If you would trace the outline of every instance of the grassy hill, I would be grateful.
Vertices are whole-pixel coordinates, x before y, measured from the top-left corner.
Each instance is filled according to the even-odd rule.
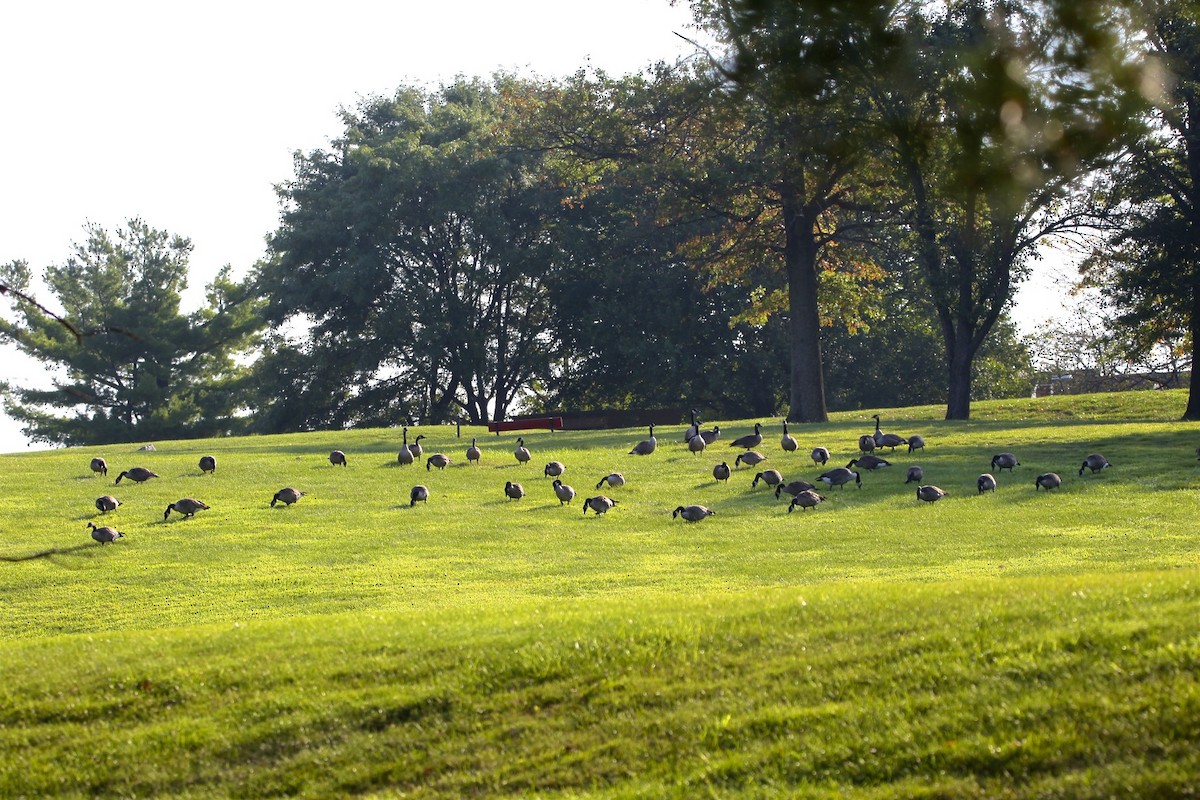
[[[427,453],[444,452],[456,462],[443,472],[396,465],[398,430],[368,430],[206,441],[157,442],[148,454],[131,445],[0,456],[0,558],[19,559],[57,548],[59,555],[0,563],[0,750],[0,796],[293,796],[794,797],[1188,797],[1200,781],[1200,537],[1195,528],[1200,430],[1177,421],[1185,402],[1178,391],[977,403],[972,422],[943,422],[940,407],[881,410],[885,430],[925,436],[927,451],[895,454],[891,469],[864,475],[864,489],[827,490],[818,510],[792,513],[743,466],[726,485],[712,480],[711,467],[738,454],[726,444],[754,421],[720,421],[725,439],[697,457],[677,441],[683,428],[658,430],[659,450],[648,458],[626,455],[645,430],[527,434],[534,461],[522,468],[511,455],[516,437],[448,427],[421,428]],[[760,448],[787,479],[817,477],[807,451],[819,443],[845,465],[872,424],[868,412],[837,414],[827,426],[791,426],[802,452],[782,453],[773,421]],[[994,495],[977,496],[974,479],[1005,449],[1023,462]],[[933,506],[917,502],[903,472],[912,463],[951,495]],[[541,467],[561,460],[580,498],[560,506]],[[192,519],[162,516],[167,503],[191,495],[213,506]],[[115,525],[128,537],[104,547],[90,543],[86,522]],[[620,504],[602,518],[581,512],[580,499],[603,491]],[[694,526],[671,518],[672,508],[708,504],[718,515]],[[117,472],[139,464],[162,476],[141,485],[112,485]],[[1106,454],[1114,468],[1078,477],[1079,462],[1091,451]],[[292,508],[268,506],[273,493],[286,485],[309,493]],[[1034,491],[1034,476],[1052,469],[1065,479],[1055,492]],[[628,478],[625,488],[596,490],[597,480],[616,469]],[[125,504],[102,519],[91,503],[112,493]],[[466,466],[464,452],[474,435],[484,448],[483,464]],[[93,477],[87,464],[97,454],[109,460],[109,479]],[[431,501],[409,508],[409,487],[428,484]],[[195,463],[204,453],[217,456],[217,473],[203,476]],[[506,500],[505,480],[524,483],[526,498]],[[350,466],[333,468],[325,457],[344,449]]]

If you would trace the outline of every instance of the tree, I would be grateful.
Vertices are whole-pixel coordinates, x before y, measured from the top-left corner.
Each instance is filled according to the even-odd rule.
[[[27,424],[23,432],[33,440],[69,445],[208,435],[236,429],[240,402],[240,371],[234,356],[250,347],[263,324],[244,286],[232,280],[227,266],[208,288],[208,305],[191,315],[180,314],[180,295],[186,284],[191,241],[153,228],[135,218],[113,235],[93,223],[85,226],[86,238],[62,265],[46,268],[43,278],[79,335],[37,308],[25,304],[14,310],[14,319],[0,319],[0,335],[10,338],[20,350],[61,373],[51,390],[6,387],[7,413]],[[13,262],[0,268],[0,280],[25,293],[34,277],[26,262]],[[54,409],[76,412],[70,418],[54,414]]]

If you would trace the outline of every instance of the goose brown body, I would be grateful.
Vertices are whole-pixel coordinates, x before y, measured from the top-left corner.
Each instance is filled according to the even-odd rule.
[[[329,454],[328,459],[333,466],[340,465],[346,468],[347,464],[347,460],[343,451],[335,450]]]
[[[735,468],[744,463],[750,466],[754,466],[767,460],[767,456],[758,451],[750,450],[739,455],[735,460]]]
[[[996,492],[997,484],[995,477],[989,473],[985,473],[978,476],[977,483],[978,495],[987,491]]]
[[[507,481],[504,488],[506,497],[511,500],[518,500],[524,497],[525,491],[522,485],[518,483]]]
[[[589,509],[593,510],[597,516],[604,514],[619,502],[606,496],[601,495],[588,498],[584,501],[583,512],[585,516]]]
[[[99,457],[91,458],[90,468],[93,473],[98,473],[106,477],[107,475],[107,465],[105,459]]]
[[[452,463],[451,459],[443,454],[439,453],[435,453],[428,458],[426,464],[428,472],[433,467],[443,470]]]
[[[559,479],[555,479],[552,485],[556,496],[560,501],[560,505],[569,504],[573,500],[576,495],[576,491],[570,486],[565,484]]]
[[[761,427],[761,423],[755,423],[754,428],[754,433],[745,435],[730,442],[729,447],[739,447],[747,450],[751,450],[762,443]]]
[[[916,496],[918,500],[930,503],[936,502],[948,494],[946,491],[934,485],[917,486],[916,492]]]
[[[415,485],[410,491],[410,508],[415,506],[416,502],[423,502],[427,504],[430,493],[428,487],[423,485]]]
[[[819,503],[823,502],[827,499],[815,491],[810,489],[796,493],[789,505],[788,513],[791,513],[796,507],[800,507],[802,511],[806,511],[810,508],[815,508]]]
[[[773,469],[757,473],[752,482],[752,488],[756,488],[760,480],[767,484],[768,486],[773,487],[780,485],[783,481],[783,475],[778,471]]]
[[[136,483],[141,483],[149,480],[153,478],[159,477],[158,474],[148,469],[140,467],[135,467],[129,470],[121,472],[116,479],[115,484],[119,484],[123,478],[127,477]]]
[[[276,492],[270,504],[273,508],[277,502],[281,502],[288,506],[298,501],[305,493],[290,487],[286,487]]]
[[[215,457],[207,455],[200,458],[198,465],[202,473],[215,474],[216,462]]]
[[[1051,489],[1061,486],[1062,481],[1060,476],[1056,473],[1051,472],[1039,475],[1035,480],[1035,491],[1041,488],[1045,488],[1048,492]]]
[[[95,502],[95,507],[104,514],[114,510],[122,504],[118,499],[110,495],[107,495],[96,498]]]
[[[165,521],[173,510],[184,515],[185,519],[191,517],[200,510],[207,510],[211,507],[195,498],[182,498],[167,506],[163,517]]]
[[[731,470],[728,464],[724,462],[721,462],[713,467],[712,473],[715,480],[727,482],[731,475]]]
[[[91,530],[91,537],[100,544],[104,544],[111,543],[125,535],[111,526],[97,526],[89,521],[88,526]]]
[[[672,518],[682,517],[687,522],[696,523],[716,514],[716,512],[702,505],[689,505],[687,506],[678,506],[672,513]]]
[[[815,485],[803,480],[797,480],[776,486],[775,495],[777,499],[785,492],[793,497],[802,492],[816,489]]]

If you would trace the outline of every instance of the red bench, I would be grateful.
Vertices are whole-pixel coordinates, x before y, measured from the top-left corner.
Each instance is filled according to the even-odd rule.
[[[540,429],[545,428],[551,431],[563,429],[563,417],[536,417],[502,421],[493,421],[488,423],[488,432],[495,432],[498,437],[501,431]]]

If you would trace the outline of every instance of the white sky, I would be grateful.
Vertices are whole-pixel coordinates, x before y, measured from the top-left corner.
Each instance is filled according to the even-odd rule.
[[[667,0],[444,0],[438,3],[371,0],[348,4],[292,0],[222,0],[201,4],[127,0],[6,3],[0,10],[0,165],[0,262],[27,259],[36,273],[63,260],[89,220],[111,229],[138,215],[151,225],[193,239],[191,290],[198,291],[224,263],[242,273],[264,253],[264,238],[278,222],[273,185],[292,177],[292,152],[322,147],[341,132],[336,110],[372,94],[389,95],[403,83],[434,85],[459,75],[488,76],[498,68],[543,76],[563,76],[588,65],[619,75],[692,52],[674,32],[693,35],[686,1],[672,7]],[[43,370],[6,350],[0,351],[0,380],[40,375]],[[0,453],[28,447],[13,421],[0,415]],[[1041,289],[1023,295],[1023,304],[1044,302],[1049,295]]]

